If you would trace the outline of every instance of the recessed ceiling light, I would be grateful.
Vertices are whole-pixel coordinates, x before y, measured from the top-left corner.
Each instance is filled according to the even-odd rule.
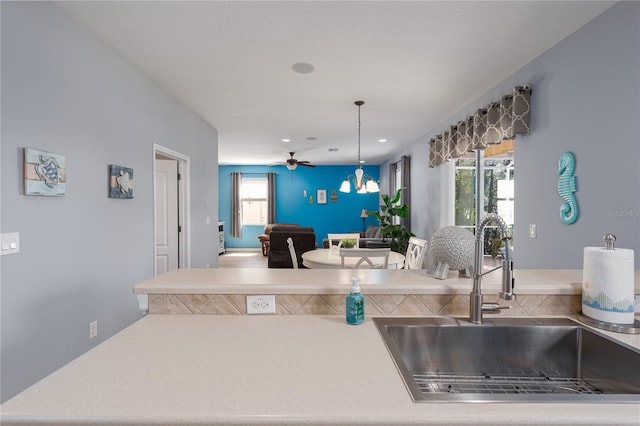
[[[312,64],[304,62],[300,62],[292,65],[291,68],[294,72],[302,74],[305,74],[313,72],[315,68]]]
[[[387,139],[379,139],[378,142],[382,143],[387,142]]]
[[[289,141],[290,143],[290,139],[284,138],[283,137],[282,142],[288,143]]]
[[[309,136],[311,137],[306,137],[306,140],[313,141],[317,140],[317,137]]]

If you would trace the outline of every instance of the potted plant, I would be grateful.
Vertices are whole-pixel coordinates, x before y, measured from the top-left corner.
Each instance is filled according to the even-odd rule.
[[[343,239],[341,240],[342,244],[342,247],[345,248],[354,248],[356,244],[357,240],[355,239]]]
[[[380,228],[383,239],[389,238],[391,250],[402,254],[406,254],[409,238],[416,235],[408,230],[405,226],[400,224],[400,220],[397,220],[398,223],[394,223],[394,218],[406,218],[409,213],[409,207],[405,204],[399,205],[403,188],[400,188],[392,199],[388,194],[381,194],[382,203],[380,206],[380,210],[376,212],[372,211],[367,213],[376,217],[380,224]]]

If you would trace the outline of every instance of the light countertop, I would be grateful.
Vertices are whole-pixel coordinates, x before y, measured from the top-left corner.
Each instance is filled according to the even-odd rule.
[[[448,424],[502,424],[537,425],[578,424],[583,425],[622,424],[637,425],[640,421],[640,405],[630,404],[413,403],[371,319],[358,326],[347,325],[341,316],[304,315],[300,316],[268,316],[148,315],[10,400],[0,407],[3,425],[26,424],[259,424]],[[623,335],[605,332],[639,349],[640,335]]]
[[[468,294],[472,287],[472,279],[459,277],[457,272],[449,272],[449,278],[444,280],[435,279],[424,270],[384,270],[306,269],[181,269],[168,272],[135,285],[134,294],[201,294],[206,293],[229,294],[260,294],[266,292],[270,294],[343,294],[349,289],[351,277],[356,276],[361,278],[361,287],[366,294]],[[580,295],[582,288],[582,270],[516,269],[514,273],[516,294],[537,294]],[[501,271],[497,270],[482,277],[482,294],[497,294],[500,290]],[[640,295],[640,270],[635,270],[635,293]]]

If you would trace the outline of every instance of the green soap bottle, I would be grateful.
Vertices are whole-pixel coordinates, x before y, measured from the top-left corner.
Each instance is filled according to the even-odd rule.
[[[351,287],[349,295],[346,298],[346,323],[354,325],[361,324],[364,320],[365,313],[364,312],[364,305],[365,301],[359,286],[359,278],[353,277],[351,280]]]

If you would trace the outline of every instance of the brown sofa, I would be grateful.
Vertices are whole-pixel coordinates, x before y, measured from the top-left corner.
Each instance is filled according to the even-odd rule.
[[[298,227],[298,224],[280,224],[270,224],[266,225],[264,229],[264,233],[258,236],[258,238],[261,243],[262,253],[264,256],[268,256],[269,249],[270,245],[270,234],[274,226],[279,226]]]
[[[279,226],[275,225],[270,232],[270,242],[268,254],[268,268],[293,268],[293,264],[287,241],[290,236],[292,238],[294,247],[296,253],[298,268],[304,268],[302,258],[302,254],[308,251],[316,249],[316,238],[314,229],[312,227],[288,226]]]

